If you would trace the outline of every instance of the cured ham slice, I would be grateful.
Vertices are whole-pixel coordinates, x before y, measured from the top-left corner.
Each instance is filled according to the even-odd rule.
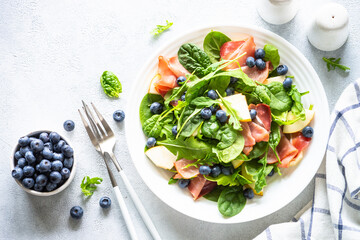
[[[200,175],[195,178],[191,180],[188,186],[188,188],[193,197],[194,200],[198,199],[201,192],[203,188],[204,187],[207,180],[201,175]]]
[[[253,122],[248,122],[249,127],[252,135],[256,142],[267,141],[269,140],[269,131],[268,131],[264,128],[257,124]]]
[[[256,116],[256,120],[255,118],[254,122],[263,127],[268,131],[270,131],[271,126],[271,122],[272,120],[270,106],[265,104],[261,104],[263,103],[255,105],[254,104],[250,104],[249,107],[251,109],[255,109],[257,113]]]
[[[177,78],[181,76],[186,76],[186,74],[190,74],[189,73],[181,64],[178,59],[178,56],[176,56],[171,58],[170,58],[168,62],[168,66],[170,70],[174,73]]]
[[[242,132],[241,132],[245,140],[245,142],[244,146],[246,147],[250,147],[254,146],[256,142],[255,141],[254,137],[252,135],[251,131],[247,122],[241,122],[242,130],[243,128]]]
[[[197,199],[211,192],[217,185],[217,183],[216,182],[208,181],[208,179],[205,183],[205,184],[197,198]]]
[[[193,160],[181,159],[177,161],[174,164],[175,167],[181,177],[181,178],[188,179],[192,178],[198,175],[199,173],[199,169],[194,166],[191,166],[187,168],[183,168],[185,167],[189,164],[193,163],[197,160]]]
[[[310,143],[311,139],[312,138],[308,138],[304,137],[302,133],[300,132],[296,132],[298,133],[293,133],[291,136],[291,142],[294,147],[300,152],[306,148],[307,148]]]
[[[277,147],[277,151],[280,159],[282,163],[277,166],[280,167],[285,168],[289,167],[290,162],[294,159],[297,154],[298,154],[299,150],[293,146],[283,133],[282,136],[278,146]]]
[[[269,61],[268,62],[267,60],[265,69],[261,70],[260,70],[256,67],[251,68],[247,66],[242,67],[243,72],[248,75],[248,77],[255,81],[262,83],[267,79],[269,75],[269,70],[270,72],[272,67]]]
[[[248,37],[240,41],[230,41],[223,44],[220,49],[220,55],[222,60],[232,60],[237,58],[243,54],[243,53],[247,53],[244,56],[240,57],[237,61],[240,65],[241,66],[245,66],[247,57],[252,56],[254,56],[255,52],[255,48],[256,46],[254,42],[254,40],[252,36],[248,36]],[[239,68],[239,65],[235,62],[230,64],[225,68],[226,70]]]
[[[177,86],[176,77],[173,72],[172,72],[168,66],[169,64],[167,59],[162,56],[159,56],[158,61],[159,59],[158,68],[158,73],[160,76],[159,80],[157,80],[154,84],[155,90],[161,94],[163,97],[166,93],[166,92],[172,89]]]
[[[248,156],[253,149],[252,145],[251,147],[245,146],[243,149],[243,153]]]
[[[278,160],[273,150],[271,149],[273,148],[269,148],[268,154],[267,157],[267,162],[268,164],[272,164],[278,162]]]
[[[182,179],[182,176],[181,175],[177,173],[178,174],[176,174],[171,178],[176,179]]]

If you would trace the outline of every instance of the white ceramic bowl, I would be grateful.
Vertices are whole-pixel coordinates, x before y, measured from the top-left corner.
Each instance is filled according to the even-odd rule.
[[[194,30],[175,39],[156,51],[140,72],[128,101],[126,125],[126,136],[130,153],[135,166],[140,175],[151,191],[169,206],[186,215],[200,220],[217,223],[238,223],[258,219],[274,212],[285,206],[300,194],[313,178],[322,161],[325,151],[328,133],[329,110],[326,95],[320,80],[310,63],[296,48],[284,39],[269,31],[253,26],[222,26],[208,27]],[[147,92],[150,81],[157,71],[157,56],[162,55],[169,57],[176,55],[179,48],[183,43],[189,42],[194,43],[201,47],[205,36],[212,30],[216,30],[224,33],[234,40],[239,39],[243,33],[253,35],[258,48],[268,43],[278,47],[282,62],[289,67],[289,75],[295,75],[294,82],[301,92],[309,90],[310,94],[303,97],[304,106],[309,107],[312,103],[316,112],[315,117],[311,124],[315,133],[311,143],[305,154],[304,158],[297,166],[282,170],[282,176],[275,175],[268,178],[268,184],[264,191],[264,196],[248,200],[244,209],[236,216],[227,219],[219,213],[216,203],[202,198],[194,202],[187,189],[181,189],[176,185],[167,185],[172,173],[156,167],[144,154],[144,149],[146,138],[142,131],[139,116],[139,106],[143,97]]]
[[[76,168],[77,163],[75,155],[75,150],[74,153],[73,157],[74,161],[73,164],[69,178],[64,182],[62,186],[50,192],[40,192],[33,190],[25,188],[22,184],[21,181],[14,179],[21,188],[28,193],[37,196],[51,196],[61,192],[62,191],[69,186],[73,179],[74,179]],[[14,156],[16,151],[20,150],[20,146],[21,145],[17,144],[14,150],[11,161],[10,160],[11,170],[13,170],[14,169],[16,160]],[[32,137],[38,137],[40,133],[45,132],[49,133],[49,134],[53,131],[45,130],[38,130],[40,131],[35,131],[28,134],[25,136]],[[64,140],[68,145],[72,146],[69,140],[63,136],[59,134],[62,140]]]

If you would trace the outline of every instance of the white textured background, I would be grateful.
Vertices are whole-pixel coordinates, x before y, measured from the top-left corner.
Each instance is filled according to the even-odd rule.
[[[200,0],[196,1],[174,0],[89,1],[83,0],[74,1],[0,0],[0,198],[0,239],[127,239],[128,235],[118,207],[114,203],[109,211],[103,211],[98,204],[100,197],[107,195],[115,201],[103,161],[92,147],[81,123],[77,111],[81,104],[80,100],[93,101],[109,121],[118,138],[116,154],[157,227],[163,239],[251,239],[271,224],[288,221],[312,198],[313,183],[294,201],[272,215],[259,220],[243,224],[225,225],[210,224],[191,219],[171,209],[152,194],[142,181],[131,162],[124,139],[124,126],[111,121],[113,110],[126,108],[126,100],[139,69],[154,50],[171,39],[194,27],[223,23],[228,24],[244,23],[257,25],[279,34],[301,50],[314,66],[324,84],[331,110],[344,87],[360,75],[359,65],[360,18],[358,0],[339,0],[348,10],[350,15],[350,38],[340,50],[328,53],[319,51],[310,45],[306,37],[306,28],[309,17],[318,5],[327,1],[304,0],[297,16],[290,23],[280,26],[268,25],[257,14],[253,1],[241,0]],[[23,192],[11,177],[9,163],[14,145],[19,137],[31,131],[40,129],[51,129],[65,135],[71,140],[77,155],[78,167],[76,176],[70,187],[58,195],[46,198],[34,197]],[[104,70],[114,71],[122,83],[124,92],[120,99],[112,100],[106,97],[101,88],[99,78]],[[84,175],[104,177],[104,181],[93,196],[87,200],[82,197],[79,185]],[[327,72],[322,56],[333,57],[342,57],[342,63],[352,68],[348,75],[338,71]],[[142,240],[151,238],[129,199],[126,199]],[[163,24],[168,19],[175,23],[170,30],[155,40],[149,33],[156,24]],[[69,209],[75,205],[81,205],[85,212],[81,221],[75,221],[69,218]],[[68,133],[63,130],[62,125],[66,119],[73,119],[77,124],[74,132]]]

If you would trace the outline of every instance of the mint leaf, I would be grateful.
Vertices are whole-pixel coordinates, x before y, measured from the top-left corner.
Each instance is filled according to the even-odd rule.
[[[166,20],[166,25],[157,25],[156,28],[154,28],[151,32],[152,35],[156,36],[162,33],[166,30],[170,28],[173,24],[173,22],[168,22],[170,21]]]
[[[89,176],[85,176],[87,177],[84,177],[80,186],[84,195],[87,196],[92,196],[94,192],[97,188],[98,187],[94,185],[97,184],[102,184],[100,183],[104,180],[103,179],[98,177],[90,178]],[[86,183],[85,181],[86,178]]]
[[[323,57],[322,59],[326,62],[328,71],[335,70],[336,67],[344,71],[350,70],[350,68],[346,66],[340,64],[340,62],[341,58],[327,58]]]

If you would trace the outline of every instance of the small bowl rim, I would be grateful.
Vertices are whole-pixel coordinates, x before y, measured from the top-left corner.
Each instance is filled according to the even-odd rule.
[[[33,195],[42,197],[51,196],[61,192],[68,187],[74,178],[76,173],[76,169],[77,163],[75,156],[75,152],[74,150],[73,159],[74,159],[72,169],[69,177],[64,183],[62,186],[50,192],[40,192],[33,190],[25,188],[19,180],[13,178],[20,187],[26,192]],[[23,136],[33,137],[43,132],[49,133],[54,132],[55,132],[59,134],[62,140],[64,140],[69,146],[73,146],[72,145],[71,141],[67,138],[55,131],[47,130],[38,130],[29,133]],[[20,145],[17,143],[14,149],[10,163],[11,171],[15,168],[15,153],[20,149]]]

